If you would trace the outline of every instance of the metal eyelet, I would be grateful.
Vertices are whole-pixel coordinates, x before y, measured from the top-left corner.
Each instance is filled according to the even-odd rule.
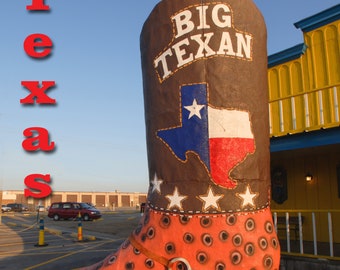
[[[183,216],[185,215],[179,217],[179,219],[181,224],[185,225],[189,223],[190,219],[188,216]]]
[[[241,245],[243,240],[242,241],[242,236],[239,234],[237,234],[233,236],[232,240],[234,245],[238,247],[239,246]]]
[[[235,215],[231,215],[227,217],[226,220],[227,224],[231,226],[235,225],[236,221],[237,223],[237,217]]]
[[[255,251],[255,247],[253,243],[247,243],[244,248],[245,249],[245,253],[249,256],[250,256],[254,255]]]
[[[194,240],[194,236],[190,233],[185,233],[183,237],[184,242],[188,244],[191,244]]]
[[[170,226],[171,220],[169,216],[165,215],[163,215],[160,221],[160,223],[161,227],[166,228]]]
[[[165,250],[168,254],[172,254],[175,253],[175,245],[172,243],[170,242],[165,245]]]
[[[148,228],[148,229],[146,234],[149,239],[151,239],[155,237],[155,229],[152,227]]]
[[[272,238],[271,242],[274,249],[277,249],[278,247],[278,240],[276,238]]]
[[[237,265],[241,262],[242,258],[242,257],[241,253],[240,253],[236,251],[234,251],[231,255],[231,260],[232,264]]]
[[[266,270],[267,269],[271,269],[271,268],[273,264],[273,259],[269,256],[265,256],[263,260],[263,264]]]
[[[203,228],[207,228],[211,226],[212,224],[212,220],[210,218],[206,217],[202,218],[201,217],[200,223]]]
[[[268,242],[267,242],[266,238],[262,237],[259,239],[259,245],[262,250],[266,250],[268,246]]]
[[[221,231],[219,235],[219,239],[223,242],[226,242],[229,237],[229,235],[227,231]]]
[[[266,222],[265,227],[266,232],[270,234],[273,232],[273,226],[271,222]]]
[[[253,231],[255,228],[255,221],[251,218],[247,219],[247,220],[245,224],[245,227],[247,231]]]
[[[109,266],[110,265],[114,263],[117,259],[117,256],[115,255],[111,257],[110,257],[108,261]]]
[[[136,267],[135,266],[133,262],[127,262],[125,265],[125,269],[128,270],[132,270]]]
[[[218,262],[215,267],[215,270],[225,270],[226,268],[225,264],[222,262]]]
[[[208,258],[207,254],[203,252],[199,252],[196,257],[197,261],[201,264],[205,264],[207,262]]]
[[[169,262],[167,270],[188,270],[192,270],[192,269],[188,261],[185,259],[181,257],[178,257],[171,259]],[[175,269],[173,268],[174,265],[177,268]]]
[[[202,236],[202,240],[203,244],[207,246],[211,246],[213,243],[213,239],[210,234],[203,234]]]
[[[141,252],[136,248],[134,248],[133,251],[135,255],[140,255]]]
[[[145,262],[145,266],[150,269],[154,267],[154,261],[150,259],[146,259]]]

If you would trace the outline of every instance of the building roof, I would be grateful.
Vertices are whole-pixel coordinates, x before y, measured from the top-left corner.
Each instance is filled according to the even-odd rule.
[[[300,29],[304,32],[308,32],[325,25],[340,19],[340,4],[339,4],[332,7],[321,12],[306,18],[299,21],[294,24],[295,27]]]
[[[304,54],[307,48],[307,46],[303,43],[295,46],[282,51],[269,56],[268,59],[268,68],[287,62],[298,58],[303,54]]]
[[[340,4],[339,4],[320,12],[316,14],[301,20],[295,23],[295,27],[300,29],[304,32],[308,32],[315,29],[332,22],[340,19]],[[303,43],[302,43],[282,51],[269,56],[268,59],[268,68],[290,61],[298,58],[306,52],[307,46]]]
[[[340,144],[340,127],[335,127],[337,128],[324,129],[316,131],[306,132],[298,134],[284,136],[282,137],[272,137],[270,140],[270,152],[277,152],[287,150],[300,149],[314,147],[329,145]]]

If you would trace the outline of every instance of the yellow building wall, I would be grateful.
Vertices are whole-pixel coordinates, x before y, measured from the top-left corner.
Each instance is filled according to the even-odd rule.
[[[287,154],[277,153],[272,154],[271,163],[272,168],[280,167],[285,169],[287,173],[288,198],[284,203],[279,204],[272,201],[271,206],[273,212],[276,210],[304,210],[308,209],[311,212],[301,212],[304,217],[303,232],[303,239],[313,241],[312,220],[311,210],[325,210],[330,211],[335,210],[340,211],[340,200],[338,192],[337,174],[336,169],[340,164],[340,149],[335,151],[328,149],[327,151],[317,152],[299,152]],[[326,242],[329,240],[328,229],[328,218],[327,213],[316,213],[317,240]],[[340,212],[332,212],[332,220],[334,241],[340,244]],[[313,176],[312,182],[306,182],[305,177],[306,172],[310,172]],[[293,213],[292,216],[297,216],[297,213]],[[284,215],[284,213],[279,213],[279,215]],[[283,231],[281,236],[285,236]]]
[[[340,122],[340,64],[340,20],[334,22],[304,34],[304,41],[307,46],[306,52],[299,58],[270,68],[268,69],[269,95],[270,131],[271,136],[280,136],[331,127],[339,126]]]
[[[268,69],[269,97],[270,137],[276,137],[340,126],[340,19],[324,26],[302,34],[307,48],[301,57],[272,67]],[[287,171],[287,177],[288,199],[282,204],[278,204],[273,201],[272,206],[273,211],[282,209],[287,210],[340,210],[340,201],[338,190],[336,167],[340,165],[340,146],[335,149],[330,148],[326,152],[313,149],[289,151],[289,152],[272,153],[271,160],[271,168],[280,167]],[[317,240],[327,242],[329,238],[328,233],[328,222],[327,213],[316,213],[317,235]],[[304,240],[313,240],[312,221],[312,213],[303,212],[305,218],[303,226]],[[340,243],[340,213],[332,213],[333,237],[335,242]],[[314,175],[313,181],[309,183],[305,181],[305,175],[308,170]],[[295,232],[290,232],[293,239]]]

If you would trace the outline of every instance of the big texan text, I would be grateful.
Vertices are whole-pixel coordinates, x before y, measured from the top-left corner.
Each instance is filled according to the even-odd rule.
[[[216,3],[209,5],[191,6],[186,9],[179,12],[171,17],[173,28],[173,36],[172,40],[169,44],[154,60],[154,66],[161,83],[174,74],[178,70],[202,58],[217,57],[231,57],[249,61],[252,61],[252,45],[253,39],[251,34],[239,31],[234,27],[232,17],[232,11],[228,5],[214,2]],[[198,21],[198,25],[194,24]]]

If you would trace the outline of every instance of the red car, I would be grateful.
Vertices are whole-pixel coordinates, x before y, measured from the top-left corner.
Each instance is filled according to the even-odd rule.
[[[79,212],[81,216],[84,221],[86,221],[94,219],[98,219],[102,216],[101,215],[100,211],[86,203],[70,202],[59,202],[55,203],[51,203],[53,204],[49,207],[48,213],[48,217],[52,218],[56,221],[63,219],[77,218],[79,214]]]

